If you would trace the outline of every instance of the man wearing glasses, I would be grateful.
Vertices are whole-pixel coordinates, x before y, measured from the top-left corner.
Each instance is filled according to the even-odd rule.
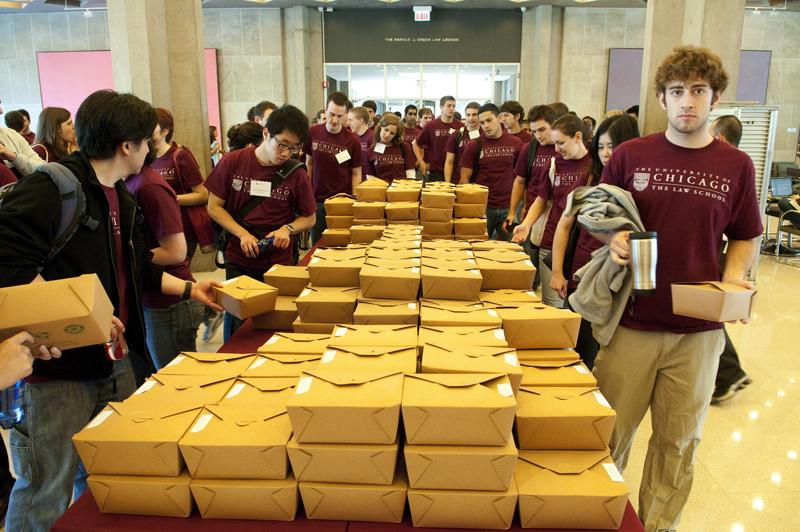
[[[263,281],[263,273],[276,264],[291,265],[293,261],[292,236],[314,227],[316,204],[308,175],[302,164],[289,173],[289,159],[300,151],[308,133],[309,126],[308,117],[294,106],[287,105],[273,111],[268,118],[263,132],[264,140],[260,145],[232,152],[221,160],[208,178],[205,184],[209,192],[208,209],[210,216],[229,233],[225,256],[226,280],[245,275]],[[226,312],[223,338],[228,339],[243,322]],[[276,175],[283,168],[284,179]]]

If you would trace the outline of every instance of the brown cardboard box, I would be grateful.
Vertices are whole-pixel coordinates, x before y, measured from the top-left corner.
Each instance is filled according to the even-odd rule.
[[[306,370],[315,368],[320,364],[321,354],[260,354],[242,374],[242,377],[279,379],[289,378],[297,378]]]
[[[382,201],[375,201],[367,202],[357,201],[353,206],[354,217],[357,219],[371,220],[369,219],[383,219],[385,216],[386,202]]]
[[[252,317],[252,327],[255,329],[261,329],[281,331],[291,331],[293,323],[298,316],[296,304],[294,302],[295,296],[278,296],[274,310],[267,313]]]
[[[497,290],[481,291],[479,295],[480,299],[485,305],[495,307],[508,307],[515,308],[525,304],[541,303],[540,299],[533,290],[518,290],[510,289],[502,290]]]
[[[424,230],[424,234],[430,236],[449,236],[453,234],[453,222],[451,221],[442,222],[438,221],[423,221],[422,223]]]
[[[486,218],[487,205],[484,203],[478,203],[470,204],[457,202],[454,207],[454,218]]]
[[[476,259],[483,278],[482,290],[505,289],[516,289],[523,290],[528,289],[532,286],[536,270],[529,257],[523,253],[518,254],[513,252],[498,253],[490,254],[486,252],[476,252]]]
[[[380,227],[385,230],[387,223],[385,218],[369,218],[371,219],[364,218],[360,219],[356,217],[353,222],[353,227],[370,226],[375,226]],[[364,244],[362,243],[354,242],[357,244]],[[352,232],[352,226],[351,228],[351,234]]]
[[[426,262],[431,262],[426,259],[432,259],[435,261],[444,261],[451,262],[455,260],[460,261],[470,261],[466,267],[473,268],[477,266],[477,262],[472,251],[468,249],[426,248],[423,248],[421,252],[423,260]]]
[[[381,179],[368,179],[359,184],[355,189],[357,201],[361,202],[374,201],[378,201],[387,202],[387,191],[389,184]]]
[[[352,216],[326,216],[326,227],[330,229],[347,229],[351,228],[354,224],[355,217],[351,215]]]
[[[523,252],[524,248],[520,245],[515,243],[496,240],[490,240],[486,241],[475,241],[471,242],[472,251],[485,251],[502,250],[518,252]]]
[[[393,484],[387,486],[363,484],[355,484],[300,482],[300,491],[306,513],[308,519],[315,520],[360,521],[398,523],[402,521],[405,508],[407,489],[407,482],[399,469]]]
[[[512,481],[507,490],[501,492],[489,491],[433,490],[408,489],[408,495],[413,527],[464,528],[496,529],[501,530],[510,528],[514,515],[518,498],[516,484]]]
[[[246,276],[241,276],[221,282],[223,287],[213,287],[217,302],[228,312],[241,319],[247,318],[274,310],[278,292],[276,288]]]
[[[406,220],[387,220],[387,227],[408,226],[417,226],[420,222],[418,218]]]
[[[390,444],[396,442],[401,400],[403,393],[403,373],[389,371],[352,371],[330,370],[318,368],[307,372],[299,379],[295,395],[286,403],[295,437],[299,443],[367,443]]]
[[[457,203],[466,204],[485,204],[488,202],[489,190],[487,186],[473,183],[455,186],[456,199]]]
[[[503,329],[498,327],[431,327],[421,326],[419,329],[419,347],[429,343],[450,346],[457,345],[499,347],[508,347]]]
[[[217,402],[225,395],[234,383],[233,379],[205,378],[207,385],[201,385],[204,379],[196,377],[175,377],[155,375],[147,381],[126,401],[119,403],[110,403],[83,429],[72,437],[73,443],[89,475],[102,474],[177,476],[182,471],[184,463],[178,448],[178,442],[190,427],[205,404]]]
[[[374,224],[374,221],[370,221],[370,225],[354,225],[351,229],[350,238],[351,236],[351,243],[363,243],[368,244],[381,237],[384,230],[384,226]]]
[[[328,335],[332,333],[336,323],[325,323],[303,322],[298,316],[292,324],[292,331],[296,333],[317,334],[324,334]]]
[[[420,370],[421,373],[497,373],[507,375],[511,383],[513,392],[516,396],[522,380],[522,371],[514,349],[504,347],[456,346],[425,344]]]
[[[417,349],[416,345],[409,347],[381,347],[363,345],[359,346],[333,346],[325,352],[321,360],[321,368],[348,371],[381,371],[385,370],[398,371],[405,373],[415,373],[417,369]]]
[[[294,521],[298,505],[298,482],[291,477],[282,480],[196,479],[191,482],[191,492],[203,518],[218,519],[238,519],[284,521]]]
[[[422,236],[423,242],[453,241],[455,237],[452,234],[442,235],[437,235],[423,234]]]
[[[368,259],[372,259],[375,258],[385,260],[407,261],[413,259],[419,259],[421,256],[421,251],[418,246],[410,245],[408,249],[376,248],[371,248],[368,252]],[[417,265],[408,263],[410,265]]]
[[[374,241],[370,246],[367,252],[367,257],[377,256],[373,253],[379,250],[396,251],[407,250],[415,250],[419,251],[421,244],[421,237],[414,234],[407,237],[393,237],[390,239],[385,235],[380,239]]]
[[[312,355],[321,356],[324,352],[330,340],[330,334],[312,334],[275,332],[262,346],[258,348],[258,352],[264,354]]]
[[[420,208],[420,218],[421,222],[448,222],[452,221],[452,217],[453,211],[452,207],[439,208],[435,207],[427,207],[423,205]]]
[[[369,259],[361,270],[359,275],[361,291],[365,297],[381,299],[416,300],[421,282],[421,270],[420,266],[402,267],[389,267],[385,265],[373,264]]]
[[[259,376],[259,370],[266,366],[251,367],[250,371],[255,377],[239,376],[220,402],[215,400],[215,404],[221,402],[228,406],[243,408],[251,408],[255,405],[285,405],[294,392],[294,388],[298,380],[297,376],[279,377],[265,377]],[[299,358],[306,357],[311,359],[312,355],[269,355],[274,357]],[[268,374],[268,371],[262,372]]]
[[[532,304],[522,306],[516,309],[498,309],[509,345],[513,347],[525,349],[556,348],[575,347],[577,340],[580,323],[580,315],[565,309],[558,309],[540,304]]]
[[[254,354],[220,353],[181,352],[166,366],[159,370],[158,375],[188,375],[211,376],[239,374],[252,363],[255,358]]]
[[[435,242],[422,242],[422,250],[471,250],[469,243],[462,241],[437,241]]]
[[[419,221],[419,202],[391,202],[386,204],[385,215],[388,221],[408,221],[410,220]]]
[[[387,259],[368,257],[366,261],[366,266],[376,267],[390,269],[404,268],[421,267],[421,258],[399,259]],[[379,252],[384,250],[375,250]]]
[[[616,417],[615,412],[597,388],[559,387],[522,387],[517,395],[518,407],[517,411],[516,428],[520,449],[603,450],[607,448]]]
[[[580,358],[579,354],[571,348],[565,348],[563,349],[555,349],[517,350],[517,354],[518,360],[531,362],[544,361],[567,361],[573,363],[578,362]]]
[[[673,283],[671,286],[673,313],[677,315],[716,322],[724,322],[740,320],[747,320],[751,318],[756,291],[745,288],[731,283],[721,282],[698,282],[694,283]]]
[[[389,202],[414,202],[418,203],[420,199],[421,187],[395,186],[394,183],[387,189],[387,198]]]
[[[456,239],[461,239],[466,240],[470,242],[483,241],[489,241],[489,236],[487,232],[482,235],[456,235]]]
[[[468,237],[473,238],[478,237],[486,233],[487,229],[486,223],[486,219],[480,218],[458,218],[454,220],[454,231],[456,236],[461,237]]]
[[[88,274],[73,278],[0,288],[0,341],[24,330],[30,333],[37,342],[43,342],[46,346],[68,349],[104,343],[110,339],[111,321],[114,311],[113,306],[96,274]]]
[[[338,194],[324,201],[324,207],[326,216],[353,216],[353,204],[356,200],[351,196],[344,194]]]
[[[338,324],[331,337],[329,345],[342,346],[397,346],[408,347],[417,345],[417,325],[352,325]]]
[[[350,250],[341,250],[343,255],[330,257],[319,254],[315,254],[308,263],[308,272],[311,280],[311,284],[316,287],[359,287],[359,273],[364,263],[365,258],[363,255],[356,257],[346,256],[352,253]],[[339,250],[322,250],[325,251],[341,251]],[[357,253],[360,250],[352,250]]]
[[[423,300],[420,304],[420,324],[424,326],[485,326],[500,327],[502,322],[497,312],[493,309],[484,308],[481,303],[475,303],[467,306],[443,302],[438,302]]]
[[[414,226],[410,224],[406,226],[400,226],[394,227],[389,230],[389,233],[396,233],[405,234],[412,233],[410,234],[416,233],[420,233],[422,229],[420,225]]]
[[[294,473],[300,481],[307,482],[383,485],[390,485],[394,482],[399,443],[385,445],[333,444],[302,444],[293,439],[287,444],[287,449]]]
[[[419,320],[419,304],[415,301],[386,300],[376,299],[359,299],[354,315],[354,324],[361,325],[417,325]]]
[[[336,248],[341,247],[346,247],[350,242],[350,228],[342,229],[334,229],[328,228],[323,231],[322,237],[320,240],[320,247]]]
[[[305,266],[289,266],[274,264],[263,276],[264,283],[274,287],[278,290],[278,296],[298,296],[309,283],[309,274]]]
[[[505,491],[510,486],[518,454],[512,437],[502,446],[442,446],[404,445],[404,454],[410,487],[415,489]]]
[[[453,207],[455,203],[455,195],[453,192],[446,190],[433,190],[426,187],[421,194],[421,207],[428,209],[432,208],[439,209],[448,209],[452,212]]]
[[[429,261],[424,263],[421,271],[422,279],[422,293],[424,298],[437,299],[469,300],[474,301],[478,300],[482,279],[479,268],[467,269],[460,268],[452,262],[437,261]]]
[[[164,517],[188,517],[193,509],[190,488],[190,476],[185,472],[178,476],[167,477],[158,476],[90,475],[87,480],[88,486],[101,513],[145,515]]]
[[[297,307],[300,320],[309,323],[352,323],[356,302],[356,298],[359,293],[359,288],[340,289],[331,288],[307,287],[295,301]]]
[[[505,445],[510,438],[517,403],[513,395],[513,389],[507,376],[495,374],[406,374],[402,402],[403,421],[408,444],[458,445]]]
[[[558,361],[540,361],[520,360],[523,373],[522,386],[535,387],[593,387],[597,386],[596,380],[590,371],[580,362],[574,362],[562,360]]]
[[[519,492],[520,521],[523,528],[613,529],[618,529],[623,517],[628,497],[628,490],[621,476],[606,451],[520,451],[514,476]]]

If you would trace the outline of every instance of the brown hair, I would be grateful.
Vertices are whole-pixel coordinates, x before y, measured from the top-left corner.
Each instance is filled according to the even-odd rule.
[[[537,105],[530,108],[527,117],[530,123],[537,122],[535,121],[543,120],[552,126],[552,125],[558,118],[554,109],[547,105]]]
[[[168,130],[169,132],[165,139],[167,143],[171,142],[174,132],[174,118],[170,111],[164,108],[155,108],[157,123],[162,130]]]
[[[331,102],[338,106],[343,106],[347,107],[349,103],[349,99],[344,93],[340,92],[333,92],[329,94],[326,103],[326,108],[327,110],[327,105]]]
[[[381,128],[392,125],[396,127],[397,131],[395,136],[392,140],[391,144],[400,146],[403,142],[404,126],[401,118],[393,114],[383,115],[375,130],[373,146],[378,143],[381,142],[380,135]]]
[[[671,54],[664,59],[657,71],[655,77],[655,87],[657,95],[665,93],[667,83],[674,81],[687,82],[700,79],[707,81],[714,92],[719,93],[723,92],[728,85],[729,77],[722,64],[720,57],[708,49],[689,45],[674,47]]]
[[[423,115],[430,114],[433,118],[434,114],[431,108],[425,107],[423,107],[419,110],[418,115],[420,119]]]
[[[348,112],[353,114],[355,118],[361,119],[364,124],[368,125],[370,121],[369,113],[366,107],[361,106],[357,107],[354,107],[348,111]]]
[[[563,134],[570,137],[575,137],[579,131],[584,139],[586,136],[585,125],[582,119],[574,115],[566,114],[556,120],[552,127],[553,130],[558,130]]]
[[[69,155],[68,143],[63,140],[60,135],[60,131],[61,125],[69,120],[71,116],[69,110],[59,107],[45,107],[39,115],[37,131],[35,143],[44,145],[51,150],[57,159],[61,159]]]

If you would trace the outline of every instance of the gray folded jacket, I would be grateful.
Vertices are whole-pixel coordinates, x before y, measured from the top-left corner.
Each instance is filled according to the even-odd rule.
[[[629,267],[619,265],[612,260],[609,246],[605,245],[592,253],[592,259],[574,274],[574,279],[580,281],[576,291],[568,297],[573,309],[592,324],[593,335],[600,345],[608,345],[620,321],[632,291],[632,278]],[[601,184],[593,187],[586,186],[575,189],[568,197],[564,216],[577,216],[577,222],[586,230],[593,233],[612,233],[620,230],[645,231],[638,210],[630,193],[613,185]]]

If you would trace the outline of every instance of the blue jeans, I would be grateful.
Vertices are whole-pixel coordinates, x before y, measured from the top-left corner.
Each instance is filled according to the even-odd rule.
[[[146,340],[149,353],[156,370],[163,368],[182,351],[196,351],[196,337],[199,326],[204,320],[206,315],[204,305],[194,300],[186,300],[166,308],[144,308],[144,317],[146,332]]]
[[[73,496],[77,499],[86,490],[86,473],[72,444],[71,437],[78,432],[111,401],[122,401],[135,390],[134,375],[129,359],[114,362],[113,375],[103,379],[80,381],[57,380],[26,385],[24,393],[25,407],[25,419],[10,431],[10,453],[18,476],[11,494],[5,525],[6,530],[17,532],[47,532],[66,510]]]
[[[490,239],[508,241],[510,236],[507,232],[503,230],[503,223],[506,219],[509,211],[508,207],[502,208],[495,208],[489,207],[486,214],[487,232]]]
[[[313,245],[317,243],[320,239],[324,231],[327,227],[325,215],[324,202],[317,202],[316,217],[315,225],[311,230],[311,244]]]

